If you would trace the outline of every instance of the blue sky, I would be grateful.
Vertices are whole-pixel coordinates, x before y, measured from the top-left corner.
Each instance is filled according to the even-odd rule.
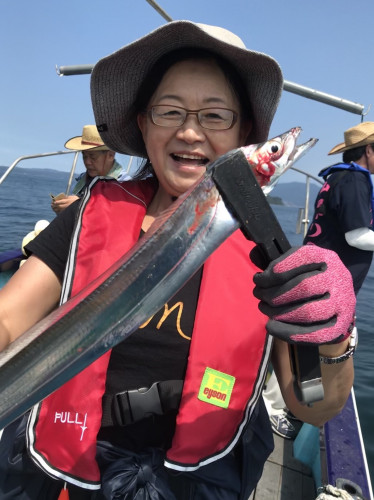
[[[58,77],[54,67],[92,63],[167,22],[144,0],[68,0],[57,2],[49,0],[0,0],[0,59],[1,67],[0,90],[1,127],[0,142],[0,165],[8,166],[19,156],[62,150],[67,139],[81,133],[83,124],[94,123],[89,91],[89,75]],[[365,112],[374,101],[373,87],[374,78],[372,21],[374,17],[374,3],[370,0],[358,0],[353,4],[345,0],[317,0],[310,2],[294,0],[170,0],[158,0],[158,4],[174,19],[184,19],[222,26],[238,34],[249,48],[270,54],[280,63],[286,80],[365,105]],[[301,143],[315,136],[320,141],[296,166],[316,175],[322,167],[340,160],[340,155],[328,158],[327,153],[335,144],[343,141],[344,130],[359,123],[362,117],[284,91],[270,134],[274,136],[294,126],[302,126]],[[69,170],[71,163],[70,154],[24,163],[20,165]],[[283,181],[304,180],[300,174],[289,172],[284,176]],[[374,121],[374,109],[370,109],[364,119]],[[84,167],[79,159],[78,171]]]

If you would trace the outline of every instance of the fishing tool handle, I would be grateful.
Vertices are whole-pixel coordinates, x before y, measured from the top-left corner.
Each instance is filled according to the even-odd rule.
[[[222,168],[223,163],[212,169],[212,177],[224,201],[226,206],[237,220],[245,237],[257,244],[268,263],[279,257],[289,250],[291,246],[282,229],[243,153],[239,150],[225,159],[225,168]],[[311,345],[289,344],[290,363],[293,375],[294,390],[299,401],[308,405],[323,399],[324,395],[321,372],[318,346]]]

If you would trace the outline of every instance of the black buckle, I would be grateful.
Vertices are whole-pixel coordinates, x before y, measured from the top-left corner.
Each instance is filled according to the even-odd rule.
[[[150,388],[143,388],[121,392],[116,394],[103,396],[103,416],[102,427],[115,426],[125,426],[146,418],[152,415],[163,415],[171,411],[176,411],[179,406],[183,385],[183,380],[167,380],[169,381],[154,382]]]
[[[156,382],[149,388],[143,388],[126,391],[132,423],[143,419],[153,414],[162,415],[163,413],[158,388],[158,383]]]

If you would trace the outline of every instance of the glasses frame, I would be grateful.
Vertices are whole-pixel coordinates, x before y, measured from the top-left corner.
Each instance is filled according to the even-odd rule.
[[[150,107],[145,111],[149,117],[154,125],[166,128],[174,128],[181,127],[185,122],[189,114],[190,115],[196,115],[199,125],[203,128],[207,130],[212,130],[217,131],[228,130],[232,128],[236,123],[238,119],[238,113],[235,111],[228,108],[218,107],[208,107],[194,110],[190,110],[179,106],[163,104],[158,104]],[[205,126],[201,123],[199,113],[202,111],[209,110],[209,109],[229,111],[233,113],[233,117],[232,122],[229,127],[225,128],[210,128]],[[175,125],[162,125],[155,122],[153,113],[155,107],[166,107],[175,108],[186,112],[184,119],[181,124]]]

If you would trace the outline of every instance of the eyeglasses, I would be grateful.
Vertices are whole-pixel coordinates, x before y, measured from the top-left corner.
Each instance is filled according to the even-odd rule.
[[[147,111],[153,123],[156,125],[164,127],[178,127],[184,124],[188,115],[192,114],[197,116],[199,123],[203,128],[211,130],[226,130],[233,127],[237,120],[238,114],[232,110],[224,108],[205,108],[198,110],[188,110],[179,106],[165,105],[156,105],[147,110]]]

